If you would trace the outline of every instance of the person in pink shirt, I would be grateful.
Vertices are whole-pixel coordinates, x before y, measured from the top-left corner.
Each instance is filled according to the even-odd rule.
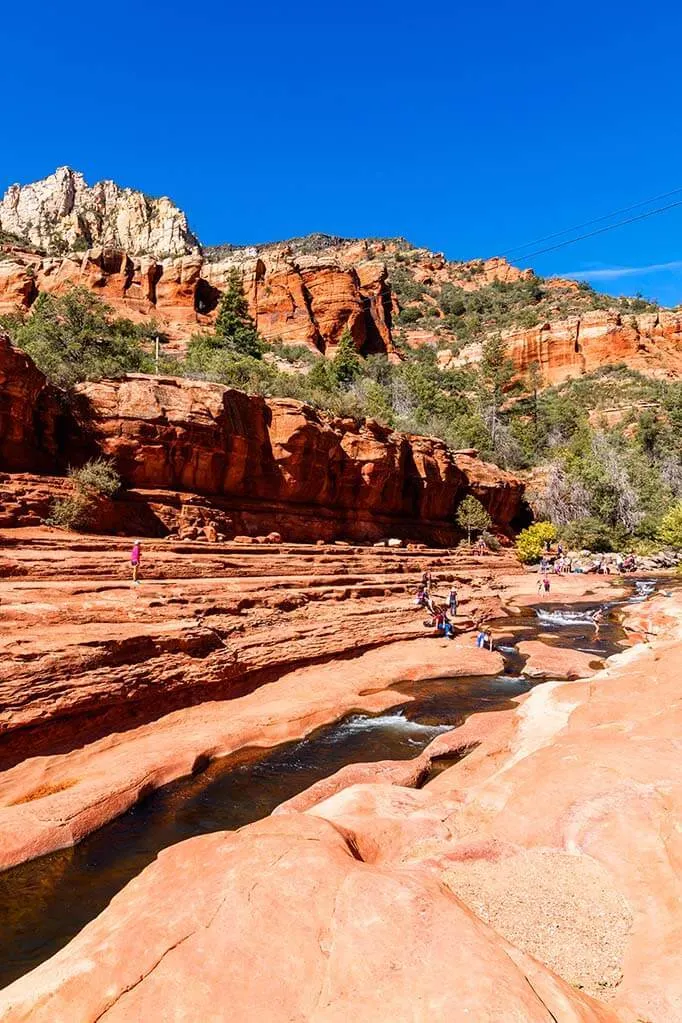
[[[141,559],[141,541],[136,540],[131,551],[130,560],[132,571],[132,575],[133,583],[137,585],[139,582],[138,576]]]

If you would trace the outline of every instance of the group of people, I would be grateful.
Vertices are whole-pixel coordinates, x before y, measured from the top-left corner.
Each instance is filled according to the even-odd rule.
[[[458,593],[455,585],[451,586],[445,603],[439,603],[431,593],[433,582],[431,572],[425,571],[422,576],[421,582],[415,598],[415,605],[420,608],[425,608],[431,617],[424,622],[425,627],[435,627],[437,632],[450,639],[455,638],[455,629],[451,618],[455,618],[458,613]],[[493,650],[493,640],[491,632],[486,629],[480,629],[477,634],[476,641],[477,647]]]
[[[433,582],[431,571],[424,571],[415,599],[415,605],[420,608],[425,608],[431,616],[424,625],[433,626],[448,639],[454,638],[455,632],[453,624],[450,620],[450,616],[457,617],[458,597],[455,586],[451,587],[445,604],[436,603],[431,593]]]
[[[550,571],[555,574],[568,574],[573,572],[573,563],[571,558],[562,553],[555,558],[552,563],[544,556],[541,562],[541,573],[544,575],[548,574]]]

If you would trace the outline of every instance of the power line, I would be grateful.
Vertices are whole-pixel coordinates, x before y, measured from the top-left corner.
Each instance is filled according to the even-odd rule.
[[[519,261],[524,261],[539,255],[549,252],[557,250],[582,240],[602,234],[626,225],[646,219],[653,216],[658,215],[671,209],[682,206],[682,200],[678,201],[648,212],[584,234],[557,244],[520,256],[515,259]]]
[[[522,245],[518,245],[504,251],[498,255],[503,257],[517,251],[543,242],[592,225],[603,221],[638,208],[682,192],[682,186],[670,191],[650,198],[620,209],[613,212],[563,230],[544,236],[537,238]],[[522,256],[515,257],[520,259],[527,258]]]

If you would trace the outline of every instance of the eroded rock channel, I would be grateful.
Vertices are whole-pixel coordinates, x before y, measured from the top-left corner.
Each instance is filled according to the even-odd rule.
[[[528,606],[518,616],[496,620],[494,627],[497,645],[505,657],[505,673],[492,676],[451,678],[400,684],[394,695],[395,703],[377,714],[349,713],[300,740],[281,744],[267,752],[254,747],[210,763],[191,777],[168,785],[137,802],[130,810],[71,847],[31,861],[0,874],[0,984],[4,986],[42,962],[63,946],[164,848],[196,835],[237,829],[270,814],[276,807],[350,764],[414,759],[439,736],[462,724],[470,714],[513,708],[513,699],[544,680],[541,672],[531,679],[520,674],[526,660],[524,644],[539,640],[548,646],[592,655],[596,664],[622,647],[625,636],[618,622],[617,604],[610,605],[597,635],[590,617],[598,602],[567,606],[549,602],[537,609]],[[428,784],[442,769],[455,763],[464,753],[456,748],[449,757],[442,751],[426,762],[412,781],[418,786]],[[654,584],[641,584],[631,600],[650,594]]]

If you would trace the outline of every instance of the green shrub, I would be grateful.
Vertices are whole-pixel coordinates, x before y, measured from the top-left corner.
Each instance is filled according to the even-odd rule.
[[[25,351],[42,371],[57,385],[67,387],[84,380],[122,377],[126,372],[151,370],[154,366],[140,343],[151,340],[150,325],[135,325],[131,321],[114,317],[111,309],[98,298],[83,288],[73,288],[61,297],[41,293],[26,318],[8,317],[2,320],[14,343]]]
[[[485,543],[488,549],[494,552],[500,551],[501,547],[500,543],[497,537],[486,529],[484,529],[481,534],[481,538]]]
[[[91,522],[92,510],[92,504],[83,493],[77,492],[65,498],[55,500],[52,505],[50,518],[46,521],[49,524],[72,530],[86,529]]]
[[[94,524],[98,506],[103,498],[111,498],[120,488],[121,480],[112,463],[105,458],[91,459],[80,468],[70,470],[69,475],[74,485],[73,493],[66,498],[58,499],[53,503],[51,516],[49,520],[51,524],[74,530],[86,529]]]
[[[71,470],[69,474],[71,478],[75,483],[78,490],[85,493],[96,493],[103,496],[112,497],[119,489],[121,485],[121,479],[110,460],[104,458],[90,459],[80,468]]]
[[[398,316],[398,320],[400,324],[407,325],[415,324],[421,320],[423,316],[423,310],[421,306],[408,306],[401,309]]]
[[[531,563],[539,561],[542,556],[546,542],[552,543],[557,538],[557,530],[551,522],[538,522],[521,531],[517,537],[516,546],[517,553],[521,561],[525,563]]]
[[[661,542],[676,549],[682,549],[682,502],[679,502],[664,515],[661,521],[658,534]]]

